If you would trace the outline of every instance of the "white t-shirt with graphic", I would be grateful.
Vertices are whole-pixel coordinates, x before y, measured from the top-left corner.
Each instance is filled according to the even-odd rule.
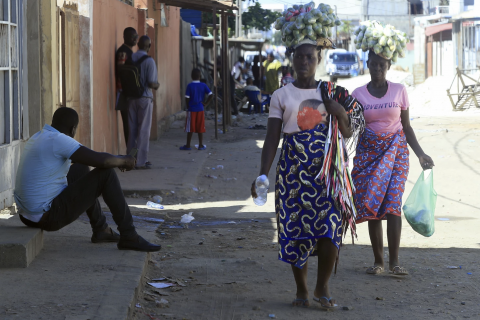
[[[269,118],[278,118],[283,120],[283,132],[289,134],[312,129],[316,126],[321,123],[327,124],[327,120],[328,115],[319,90],[315,89],[299,89],[291,83],[273,92],[271,100]]]

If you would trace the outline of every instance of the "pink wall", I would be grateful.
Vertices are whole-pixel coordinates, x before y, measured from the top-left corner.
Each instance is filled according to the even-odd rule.
[[[153,39],[152,48],[149,54],[156,60],[160,87],[156,92],[154,108],[151,139],[154,140],[158,138],[157,125],[162,119],[181,110],[180,73],[180,9],[176,7],[168,7],[167,14],[168,27],[161,27],[161,18],[160,3],[156,5],[157,10],[153,10],[153,0],[148,1],[148,20],[146,10],[138,9],[127,5],[117,0],[94,0],[93,15],[93,122],[93,149],[97,151],[103,151],[116,154],[125,152],[125,146],[121,116],[115,109],[116,93],[114,76],[115,64],[114,55],[116,49],[123,44],[123,30],[127,27],[135,27],[140,36],[147,34]]]
[[[161,11],[157,10],[153,12],[149,11],[149,17],[154,18],[156,24],[158,24],[157,43],[157,58],[158,76],[160,87],[156,94],[156,102],[157,122],[163,118],[181,111],[181,98],[182,96],[180,82],[180,8],[169,6],[167,10],[167,19],[168,27],[163,27],[160,25],[161,17]]]
[[[116,95],[114,69],[115,71],[115,52],[117,48],[123,44],[123,30],[127,27],[131,27],[138,28],[139,12],[138,10],[117,0],[94,0],[93,15],[93,117],[93,144],[92,148],[97,151],[102,151],[112,153],[125,152],[125,144],[122,131],[121,116],[115,109]]]

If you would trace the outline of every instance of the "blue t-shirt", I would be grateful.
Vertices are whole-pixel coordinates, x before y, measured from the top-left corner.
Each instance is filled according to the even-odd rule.
[[[186,91],[186,98],[189,98],[189,102],[188,111],[193,112],[199,112],[204,110],[203,102],[206,95],[211,95],[212,93],[210,89],[209,89],[207,85],[199,81],[193,81],[188,84]]]
[[[16,177],[16,181],[14,195],[17,206],[22,210],[21,214],[26,218],[37,223],[41,218],[43,213],[49,211],[53,200],[68,186],[67,179],[67,174],[70,168],[71,162],[70,158],[72,154],[80,148],[81,144],[72,138],[60,132],[49,125],[45,125],[42,130],[31,137],[26,144],[21,156]]]

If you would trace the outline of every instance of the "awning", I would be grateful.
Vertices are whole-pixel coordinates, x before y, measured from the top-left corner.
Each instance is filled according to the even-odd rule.
[[[228,39],[228,44],[231,49],[233,47],[247,51],[257,51],[261,50],[265,42],[265,40],[261,39],[241,39],[232,38]],[[203,46],[207,48],[212,48],[213,46],[213,38],[204,38],[202,47]]]
[[[442,24],[438,24],[430,26],[427,26],[425,29],[425,36],[430,36],[437,33],[448,30],[452,30],[452,23],[444,23]]]
[[[211,12],[213,9],[220,10],[238,10],[238,7],[233,5],[233,1],[226,1],[204,0],[159,0],[160,3],[167,5],[179,7],[187,9],[191,9],[195,10]]]

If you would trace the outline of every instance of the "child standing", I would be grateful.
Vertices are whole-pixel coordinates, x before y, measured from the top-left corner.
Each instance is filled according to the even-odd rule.
[[[201,72],[198,68],[192,70],[191,76],[193,81],[188,84],[186,91],[187,116],[186,117],[185,132],[187,132],[187,144],[181,147],[180,150],[191,150],[191,141],[193,133],[198,133],[199,141],[198,150],[205,150],[206,146],[203,143],[203,133],[206,133],[205,126],[204,106],[203,102],[206,95],[209,95],[205,104],[209,104],[213,96],[211,91],[206,84],[200,82]]]

